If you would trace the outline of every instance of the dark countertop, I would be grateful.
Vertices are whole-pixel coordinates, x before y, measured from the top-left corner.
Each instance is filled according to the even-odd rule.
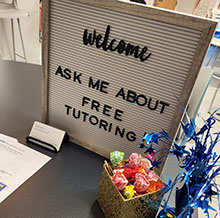
[[[62,146],[61,150],[57,154],[43,148],[28,144],[28,146],[45,154],[53,158],[50,161],[0,204],[0,218],[94,218],[104,217],[96,201],[96,196],[99,184],[104,158],[73,143],[69,142],[65,142]],[[17,138],[21,143],[26,144],[25,138],[29,133],[34,121],[41,119],[41,74],[42,70],[41,66],[16,62],[0,60],[0,73],[1,77],[0,84],[0,133],[2,133]]]

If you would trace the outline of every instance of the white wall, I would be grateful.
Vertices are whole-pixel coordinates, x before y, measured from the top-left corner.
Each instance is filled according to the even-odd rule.
[[[177,7],[176,6],[176,11],[178,11],[191,14],[195,0],[178,0]]]
[[[33,63],[39,62],[40,56],[39,32],[39,0],[17,0],[18,4],[18,7],[29,12],[29,17],[20,19],[22,33],[23,35],[24,43],[27,59],[28,62]],[[11,32],[11,24],[10,19],[0,19],[0,56],[4,59],[13,59],[12,41]],[[18,32],[17,24],[14,21],[15,35],[15,42],[17,53],[22,54],[22,51],[20,39]],[[18,62],[23,60],[18,57],[17,58]]]

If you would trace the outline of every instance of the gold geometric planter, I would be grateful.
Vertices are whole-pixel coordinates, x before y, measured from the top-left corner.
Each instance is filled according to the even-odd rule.
[[[160,190],[153,192],[149,194],[145,194],[131,198],[132,199],[125,199],[117,189],[112,181],[111,177],[108,172],[104,163],[101,179],[100,181],[98,193],[96,198],[106,218],[135,218],[142,217],[151,218],[155,218],[157,211],[159,208],[162,199]],[[146,205],[146,201],[150,203]]]

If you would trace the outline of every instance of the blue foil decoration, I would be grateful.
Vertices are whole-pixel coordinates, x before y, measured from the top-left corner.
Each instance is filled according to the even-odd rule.
[[[220,108],[219,107],[205,122],[198,132],[196,129],[195,120],[189,118],[185,109],[184,110],[188,121],[180,124],[185,134],[185,139],[182,141],[193,141],[194,145],[191,149],[186,149],[186,145],[178,144],[169,138],[168,134],[164,131],[157,133],[147,133],[143,138],[141,143],[138,147],[145,150],[145,153],[150,153],[154,152],[158,153],[167,149],[167,154],[158,159],[154,158],[152,162],[152,166],[158,168],[162,162],[161,159],[166,156],[171,154],[176,156],[178,160],[183,159],[180,173],[175,178],[173,182],[169,177],[168,182],[162,190],[163,194],[167,193],[167,197],[161,205],[163,209],[159,213],[157,218],[191,218],[195,208],[201,208],[206,216],[209,217],[209,210],[214,210],[220,218],[220,192],[216,183],[215,182],[215,178],[220,175],[220,156],[213,150],[220,140],[220,131],[213,133],[210,131],[216,121],[214,116],[220,116],[217,112]],[[171,194],[175,187],[179,182],[184,182],[181,188],[175,190],[176,197],[175,208],[171,208],[168,204]],[[166,148],[164,149],[156,150],[157,146],[160,142],[167,143],[172,146],[170,150]],[[217,210],[210,206],[210,203],[213,196],[217,197],[218,203]]]

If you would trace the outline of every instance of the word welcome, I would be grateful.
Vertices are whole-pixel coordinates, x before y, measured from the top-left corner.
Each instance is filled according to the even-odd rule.
[[[151,55],[151,53],[149,53],[147,54],[148,49],[146,46],[141,49],[141,51],[139,51],[140,47],[139,46],[135,46],[129,43],[125,44],[127,43],[123,40],[121,40],[117,43],[116,40],[117,39],[112,39],[110,43],[108,44],[109,37],[110,31],[110,25],[108,25],[106,29],[105,35],[104,37],[100,34],[97,35],[95,30],[91,33],[88,34],[88,29],[86,29],[84,30],[83,39],[83,44],[86,45],[91,45],[91,46],[95,44],[96,48],[101,48],[105,51],[116,51],[120,54],[124,52],[126,56],[130,55],[132,56],[133,54],[134,58],[138,58],[143,62],[147,60]],[[103,38],[103,42],[102,40]]]

